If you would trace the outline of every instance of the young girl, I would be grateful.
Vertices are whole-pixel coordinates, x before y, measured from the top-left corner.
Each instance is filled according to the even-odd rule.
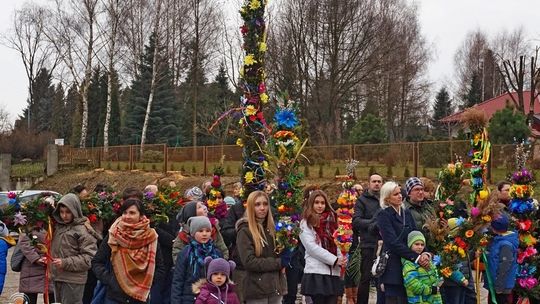
[[[290,263],[290,254],[283,254],[281,258],[275,252],[275,230],[274,221],[271,213],[268,195],[262,191],[254,191],[248,196],[246,210],[244,217],[237,222],[237,238],[236,242],[240,259],[246,271],[246,275],[244,282],[243,296],[247,304],[255,303],[278,304],[282,302],[282,298],[287,290],[285,276],[281,270]]]
[[[240,304],[239,300],[234,290],[234,285],[230,280],[230,273],[234,270],[236,265],[235,262],[226,260],[221,258],[213,259],[210,257],[206,257],[204,261],[206,266],[207,272],[206,278],[194,283],[192,288],[197,297],[195,304]]]
[[[402,258],[403,267],[402,272],[408,300],[408,303],[428,304],[442,304],[441,296],[439,292],[439,288],[442,284],[442,280],[440,280],[437,274],[437,270],[431,262],[430,267],[428,270],[409,260]],[[408,234],[408,247],[417,254],[421,254],[424,250],[425,246],[425,236],[419,231],[413,231]]]
[[[221,253],[215,248],[211,236],[212,227],[209,219],[205,216],[193,216],[188,221],[189,229],[191,237],[189,244],[186,245],[178,255],[174,271],[171,289],[171,303],[188,304],[195,302],[195,296],[192,290],[192,285],[200,279],[205,277],[206,274],[204,270],[205,266],[204,261],[206,257],[216,258],[221,257]]]
[[[304,274],[301,286],[301,292],[303,295],[310,296],[314,304],[332,304],[336,303],[338,296],[342,295],[344,291],[344,286],[340,277],[340,266],[344,266],[347,262],[347,258],[342,256],[337,248],[333,238],[333,234],[337,227],[336,213],[329,204],[326,194],[320,190],[313,190],[309,197],[303,213],[303,219],[300,225],[302,230],[300,236],[301,241],[305,248],[305,263]]]

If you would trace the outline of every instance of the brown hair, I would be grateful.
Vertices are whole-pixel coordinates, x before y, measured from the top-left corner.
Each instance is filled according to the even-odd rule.
[[[315,211],[313,207],[316,198],[320,196],[324,198],[326,206],[324,211],[330,211],[336,215],[336,213],[329,203],[328,197],[324,191],[320,190],[312,190],[303,209],[302,218],[305,220],[309,227],[313,228],[314,227],[318,227],[319,223],[319,215]]]
[[[255,250],[255,254],[258,258],[262,253],[263,242],[267,242],[264,231],[265,229],[269,231],[272,237],[271,241],[275,244],[275,227],[274,222],[270,208],[270,201],[268,195],[263,191],[255,191],[250,193],[247,199],[246,214],[247,219],[248,223],[248,227],[253,239]],[[255,212],[255,201],[260,197],[264,197],[269,205],[269,209],[265,220],[266,224],[266,227],[262,227],[262,225],[258,223]]]

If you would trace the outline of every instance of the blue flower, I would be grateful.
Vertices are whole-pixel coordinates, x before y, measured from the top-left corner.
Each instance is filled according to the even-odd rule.
[[[461,226],[465,221],[465,220],[464,218],[460,216],[461,217],[457,218],[456,223],[457,226]]]
[[[298,125],[298,120],[294,111],[288,110],[285,110],[287,109],[276,112],[274,119],[279,127],[280,126],[290,129],[291,129]]]
[[[435,255],[433,258],[433,262],[435,266],[439,266],[441,263],[441,259],[440,255]]]

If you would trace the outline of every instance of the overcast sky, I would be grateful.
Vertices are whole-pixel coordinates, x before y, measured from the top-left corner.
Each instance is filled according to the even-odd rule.
[[[429,67],[428,78],[434,83],[433,90],[437,90],[442,84],[450,81],[453,74],[453,56],[468,32],[479,28],[491,36],[505,29],[510,31],[522,25],[534,45],[540,45],[540,25],[538,21],[540,12],[540,0],[417,0],[419,7],[419,17],[423,32],[434,51],[434,58]],[[26,77],[22,63],[16,52],[0,44],[0,102],[10,113],[13,121],[26,105],[27,91]],[[22,6],[25,0],[1,0],[0,21],[0,32],[4,33],[10,27],[13,11]]]

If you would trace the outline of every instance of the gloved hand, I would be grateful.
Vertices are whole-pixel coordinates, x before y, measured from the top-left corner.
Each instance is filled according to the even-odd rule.
[[[280,256],[282,269],[283,268],[289,267],[290,261],[291,263],[292,254],[293,252],[289,249],[285,249],[281,252]]]

